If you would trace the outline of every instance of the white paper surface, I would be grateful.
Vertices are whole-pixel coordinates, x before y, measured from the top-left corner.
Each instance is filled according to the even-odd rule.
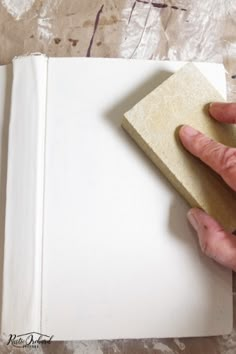
[[[2,327],[2,333],[6,335],[13,334],[22,334],[27,332],[40,330],[41,308],[42,229],[43,223],[44,151],[46,94],[47,66],[47,59],[42,56],[37,57],[20,58],[15,60],[13,66],[13,84],[12,89],[7,170],[7,191],[4,250],[4,275],[3,298]]]
[[[188,206],[120,127],[122,115],[144,96],[182,65],[181,63],[141,61],[66,58],[68,59],[49,59],[47,111],[44,212],[42,295],[42,331],[58,340],[201,336],[228,333],[232,327],[232,289],[231,272],[223,268],[201,254],[196,237],[186,219]],[[225,88],[224,74],[222,66],[211,64],[199,64],[199,68],[224,95]]]

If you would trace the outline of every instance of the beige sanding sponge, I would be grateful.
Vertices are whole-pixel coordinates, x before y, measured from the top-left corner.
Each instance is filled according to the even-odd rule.
[[[236,229],[236,193],[231,190],[216,173],[184,149],[177,134],[177,128],[184,124],[190,125],[214,139],[229,146],[236,146],[236,132],[235,127],[220,123],[209,117],[205,106],[211,102],[224,100],[216,90],[193,64],[187,64],[144,98],[125,114],[122,124],[124,128],[179,192],[189,203],[193,207],[200,207],[214,217],[228,230],[232,231]]]

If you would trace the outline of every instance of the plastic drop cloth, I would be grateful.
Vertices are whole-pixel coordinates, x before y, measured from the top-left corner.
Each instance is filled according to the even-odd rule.
[[[172,60],[189,60],[219,62],[223,62],[227,71],[228,89],[228,100],[236,100],[236,1],[232,0],[101,0],[0,0],[0,64],[9,63],[13,57],[38,52],[45,53],[50,56],[82,56],[115,57]],[[93,354],[132,353],[139,354],[152,353],[231,354],[236,354],[236,333],[235,328],[231,335],[226,337],[199,338],[179,340],[175,339],[161,340],[152,339],[135,341],[131,340],[107,341],[54,343],[34,349],[19,350],[15,348],[6,346],[6,342],[2,339],[0,343],[0,353],[34,353]],[[2,238],[0,246],[4,246]],[[236,307],[236,298],[233,299]]]

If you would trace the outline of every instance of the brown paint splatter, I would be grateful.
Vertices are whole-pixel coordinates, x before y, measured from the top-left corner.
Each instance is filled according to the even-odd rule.
[[[167,4],[157,3],[152,3],[152,5],[153,7],[163,9],[168,7],[168,5]]]
[[[70,38],[69,37],[68,41],[71,42],[73,47],[74,47],[78,44],[79,40]]]
[[[111,18],[112,19],[114,23],[118,21],[118,18],[114,15],[112,15]]]
[[[100,16],[103,10],[104,6],[104,3],[99,10],[96,16],[94,26],[93,32],[89,45],[86,56],[89,57],[91,56],[91,50],[93,45],[94,39],[97,29],[99,22]]]
[[[136,2],[145,4],[149,4],[149,1],[141,0],[136,0]]]
[[[112,15],[108,20],[106,17],[101,17],[100,20],[99,24],[102,26],[109,25],[111,25],[117,22],[118,22],[118,18],[116,16]]]
[[[155,8],[164,9],[170,7],[171,9],[183,11],[187,11],[187,9],[185,8],[180,8],[174,5],[172,6],[168,5],[164,3],[161,3],[151,2],[151,5]],[[130,22],[133,12],[137,2],[140,3],[146,4],[150,4],[150,2],[146,0],[136,0],[133,4],[129,18],[128,23]]]
[[[34,37],[33,33],[30,37],[30,38],[34,38]]]
[[[87,20],[83,23],[83,27],[89,27],[93,26],[93,22],[91,20]]]
[[[232,79],[236,79],[236,74],[234,75],[231,76]]]
[[[101,46],[102,42],[100,41],[96,43],[98,45],[96,46]]]
[[[55,45],[56,43],[58,45],[61,41],[61,39],[59,38],[54,38]]]

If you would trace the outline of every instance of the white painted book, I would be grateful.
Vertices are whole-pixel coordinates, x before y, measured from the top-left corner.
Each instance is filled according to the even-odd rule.
[[[155,167],[134,144],[120,126],[123,114],[142,98],[185,63],[114,59],[70,58],[49,58],[42,56],[31,56],[15,59],[12,65],[0,67],[1,189],[1,237],[4,241],[2,295],[2,312],[1,331],[4,335],[25,333],[35,331],[54,336],[54,340],[72,340],[204,336],[230,333],[232,326],[232,273],[201,254],[196,237],[186,219],[186,213],[189,207]],[[225,76],[223,65],[198,63],[197,67],[225,97]]]

